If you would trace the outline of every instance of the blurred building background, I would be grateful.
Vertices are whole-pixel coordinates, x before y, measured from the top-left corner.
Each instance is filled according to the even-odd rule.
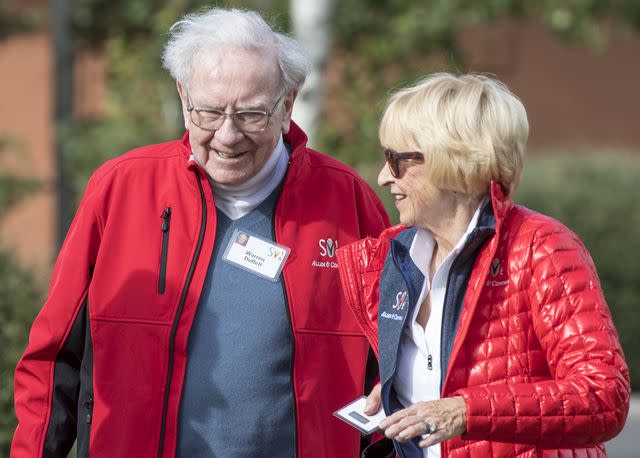
[[[604,50],[595,50],[584,43],[563,41],[537,17],[525,21],[503,18],[481,26],[467,27],[459,36],[465,71],[489,72],[504,82],[522,99],[527,109],[531,126],[528,154],[539,154],[547,151],[586,152],[601,151],[640,154],[640,131],[638,127],[638,108],[640,104],[640,33],[628,31],[612,35]],[[19,33],[0,41],[0,65],[3,83],[0,87],[0,138],[5,139],[0,162],[1,169],[42,181],[45,186],[6,214],[0,223],[0,243],[14,252],[22,263],[43,275],[47,274],[58,248],[55,238],[55,173],[53,101],[54,97],[53,43],[47,26]],[[74,116],[79,120],[98,118],[106,112],[108,87],[108,66],[106,53],[85,48],[76,52],[74,68]],[[330,55],[326,70],[328,106],[349,116],[341,106],[344,82],[339,55],[333,63]],[[20,6],[24,9],[45,6],[46,2],[33,0]],[[373,116],[379,115],[382,106],[372,106]],[[379,87],[379,92],[384,95],[390,87]],[[435,67],[431,61],[423,73]],[[408,81],[398,80],[396,86]],[[158,57],[156,64],[161,71]]]
[[[25,266],[35,269],[39,274],[47,275],[58,248],[55,238],[55,189],[56,173],[54,147],[53,88],[53,60],[51,36],[43,30],[19,35],[0,42],[0,65],[3,83],[0,90],[0,135],[5,140],[0,158],[0,166],[3,171],[38,181],[44,185],[2,216],[0,224],[0,241],[4,248],[10,248]],[[77,56],[74,71],[76,80],[74,99],[75,114],[79,119],[96,117],[104,113],[106,102],[106,60],[103,54],[86,52]]]
[[[535,208],[560,218],[581,236],[593,254],[630,363],[640,366],[639,357],[630,342],[640,322],[632,307],[640,298],[639,267],[635,256],[640,209],[634,197],[640,184],[640,135],[638,109],[640,105],[640,8],[634,0],[619,2],[618,9],[609,9],[608,2],[583,2],[601,6],[574,12],[566,1],[538,10],[534,2],[505,1],[503,10],[481,1],[474,11],[447,10],[445,1],[408,1],[405,9],[393,2],[352,0],[326,3],[330,23],[321,25],[330,36],[326,58],[321,61],[317,124],[311,125],[313,146],[348,163],[373,182],[382,162],[376,139],[376,124],[390,90],[436,70],[489,72],[507,84],[523,100],[528,112],[531,130],[522,200]],[[90,172],[105,160],[135,146],[169,139],[181,134],[180,114],[171,81],[161,68],[159,57],[168,27],[186,11],[207,2],[103,2],[91,0],[74,2],[73,117],[57,125],[54,119],[55,83],[55,53],[49,4],[41,0],[18,1],[0,0],[0,216],[0,248],[8,272],[22,271],[37,300],[30,304],[13,303],[20,286],[0,284],[0,322],[15,324],[0,331],[0,343],[12,346],[3,358],[0,397],[0,456],[12,430],[10,370],[25,345],[29,322],[39,308],[59,245],[56,220],[60,204],[57,198],[59,167],[55,144],[62,145],[72,196],[67,205],[74,208]],[[234,6],[256,8],[287,30],[295,30],[289,1],[228,2]],[[640,389],[637,374],[633,388]],[[15,308],[28,307],[18,314]]]

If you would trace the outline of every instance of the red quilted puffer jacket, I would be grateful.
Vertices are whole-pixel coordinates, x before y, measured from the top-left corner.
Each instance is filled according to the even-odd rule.
[[[487,240],[476,259],[470,276],[441,396],[463,396],[467,406],[467,426],[464,434],[442,444],[442,457],[606,457],[604,442],[621,432],[628,412],[630,389],[628,368],[590,255],[575,234],[555,220],[512,203],[497,184],[492,184],[491,193],[496,233]],[[361,327],[376,352],[389,351],[378,347],[378,307],[380,275],[389,249],[389,240],[406,228],[397,226],[387,230],[377,239],[368,238],[342,248],[338,252],[343,288]]]

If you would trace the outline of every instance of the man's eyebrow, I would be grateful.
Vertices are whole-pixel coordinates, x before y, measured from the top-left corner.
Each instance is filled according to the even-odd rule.
[[[259,102],[254,104],[240,105],[236,106],[234,111],[268,111],[270,107],[267,106],[268,102]],[[218,106],[210,104],[195,104],[194,102],[193,106],[197,109],[209,111],[216,111],[225,112],[225,108]]]
[[[235,107],[236,111],[268,111],[270,107],[268,107],[268,102],[259,102],[254,104],[248,105],[239,105]]]
[[[195,108],[208,111],[225,111],[222,107],[209,104],[198,104],[194,103],[194,108]]]

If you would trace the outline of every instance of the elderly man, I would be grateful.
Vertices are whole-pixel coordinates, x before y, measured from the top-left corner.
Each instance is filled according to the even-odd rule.
[[[368,346],[341,295],[335,252],[337,246],[368,236],[376,236],[389,222],[375,194],[351,169],[306,147],[306,135],[290,120],[295,97],[306,76],[307,62],[296,42],[272,30],[257,13],[216,9],[184,18],[173,26],[163,62],[177,82],[187,132],[182,140],[139,148],[104,164],[92,177],[55,266],[48,300],[33,325],[29,345],[16,370],[15,395],[18,424],[12,446],[12,457],[66,456],[77,435],[78,457],[334,457],[358,456],[359,434],[330,413],[363,392]]]

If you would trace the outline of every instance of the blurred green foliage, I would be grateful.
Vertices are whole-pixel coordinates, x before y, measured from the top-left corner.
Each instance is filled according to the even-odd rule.
[[[0,409],[0,456],[9,456],[9,448],[16,422],[13,412],[13,374],[16,363],[26,346],[29,329],[41,301],[42,297],[32,274],[21,267],[8,251],[2,247],[0,251],[0,350]],[[39,183],[30,179],[22,179],[0,171],[0,219],[9,208],[39,187]],[[4,153],[3,146],[9,143],[8,139],[0,140],[0,153]]]
[[[13,176],[2,171],[0,171],[0,216],[3,212],[3,210],[13,205],[23,198],[26,195],[34,191],[40,187],[40,184],[35,180]]]
[[[31,30],[35,27],[39,26],[43,21],[45,11],[41,8],[26,8],[21,4],[20,0],[0,0],[0,40],[4,39],[15,33],[19,33]]]
[[[35,284],[33,275],[21,268],[16,260],[6,251],[0,249],[0,315],[1,319],[0,332],[0,387],[0,456],[9,456],[9,449],[16,421],[13,411],[13,377],[16,364],[26,346],[28,335],[28,331],[41,301],[41,295]]]

